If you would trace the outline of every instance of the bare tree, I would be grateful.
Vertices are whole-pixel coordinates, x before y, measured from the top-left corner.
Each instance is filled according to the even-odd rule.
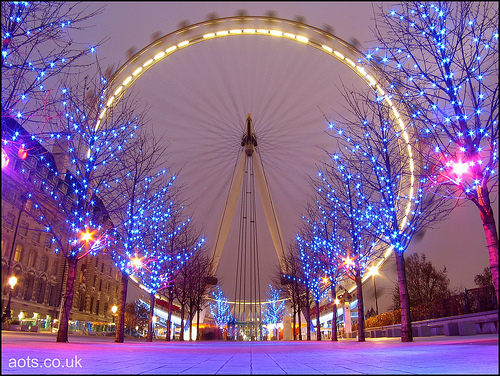
[[[369,91],[361,92],[344,89],[344,97],[347,103],[345,112],[338,115],[342,125],[331,123],[331,128],[338,137],[337,151],[330,154],[332,159],[344,178],[356,183],[347,189],[354,188],[352,198],[356,197],[356,202],[363,202],[364,207],[369,210],[370,226],[364,228],[395,252],[402,313],[402,341],[412,341],[410,309],[405,277],[404,254],[415,234],[441,220],[449,214],[453,207],[453,202],[442,199],[443,186],[435,184],[428,176],[426,166],[410,153],[402,135],[398,122],[391,114],[391,106]]]
[[[205,307],[207,303],[207,298],[211,287],[210,278],[213,274],[212,269],[212,265],[210,261],[210,257],[205,252],[199,251],[194,256],[187,266],[190,272],[191,277],[188,282],[189,283],[187,287],[190,289],[191,293],[189,297],[190,315],[190,319],[191,323],[190,328],[190,341],[192,338],[191,333],[191,329],[193,325],[192,321],[196,315],[196,325],[197,331],[196,336],[196,340],[200,339],[199,323],[201,310],[202,311]]]
[[[301,312],[300,295],[301,289],[299,279],[302,271],[299,258],[296,251],[295,243],[290,244],[286,253],[283,258],[284,262],[284,269],[282,270],[281,265],[277,266],[273,279],[275,285],[281,288],[284,298],[286,298],[289,305],[292,311],[293,340],[301,340]],[[298,336],[296,336],[295,331],[298,324],[299,330]]]
[[[175,275],[175,279],[173,279],[173,289],[175,293],[175,296],[181,307],[180,339],[182,341],[184,340],[185,322],[185,317],[187,312],[191,317],[195,306],[192,296],[193,292],[190,290],[193,285],[193,279],[197,279],[197,276],[192,274],[193,265],[198,257],[196,254],[201,249],[195,245],[200,243],[199,235],[194,228],[193,225],[189,225],[186,230],[181,233],[178,239],[179,244],[181,245],[183,249],[191,249],[196,248],[197,250],[194,254],[194,258],[183,265],[183,266]]]
[[[446,298],[451,294],[449,287],[450,280],[447,276],[446,267],[441,270],[437,270],[431,262],[427,260],[425,254],[419,255],[415,253],[407,256],[405,262],[409,298],[411,307],[415,307],[419,305],[432,302],[435,300]],[[400,306],[399,288],[395,287],[393,297],[393,309],[398,309]]]
[[[141,243],[150,230],[151,221],[153,217],[149,215],[148,208],[159,204],[165,200],[170,201],[174,200],[178,189],[173,185],[175,178],[164,166],[167,153],[167,146],[160,140],[156,140],[146,128],[138,131],[135,139],[127,154],[120,159],[121,170],[100,190],[114,228],[109,248],[111,249],[113,258],[121,271],[121,293],[115,342],[124,342],[124,316],[129,276],[137,271],[133,264],[137,260],[144,256],[141,252]],[[166,206],[164,210],[170,210]]]
[[[494,2],[441,2],[437,3],[408,1],[393,5],[387,14],[381,8],[376,27],[380,48],[366,56],[372,61],[376,61],[395,90],[391,93],[393,100],[407,104],[407,116],[419,132],[418,136],[429,176],[436,183],[448,187],[447,197],[469,200],[477,206],[483,224],[492,274],[498,304],[498,235],[493,210],[492,202],[498,193],[498,106],[499,99],[498,78],[498,4]]]
[[[15,117],[23,127],[33,133],[40,133],[44,125],[51,117],[50,111],[62,100],[61,96],[65,81],[71,74],[80,73],[92,68],[92,55],[96,47],[78,46],[73,39],[75,32],[85,30],[87,21],[102,11],[103,7],[89,13],[81,3],[55,2],[1,2],[2,30],[2,117]]]
[[[103,250],[112,227],[111,221],[100,191],[121,168],[119,161],[120,157],[127,153],[129,143],[142,121],[133,114],[134,109],[125,101],[118,111],[111,111],[103,121],[101,127],[96,127],[94,120],[99,106],[99,99],[94,100],[94,94],[102,91],[103,85],[97,72],[97,78],[89,78],[69,84],[64,94],[65,101],[61,105],[61,116],[53,118],[44,125],[50,130],[50,140],[53,150],[49,158],[47,149],[39,148],[30,150],[27,154],[38,161],[42,170],[36,177],[23,174],[20,179],[25,185],[34,208],[29,214],[50,233],[57,252],[61,252],[67,260],[67,278],[61,306],[61,314],[57,342],[67,342],[68,323],[72,301],[74,281],[78,261],[88,254],[94,254]],[[35,137],[45,134],[39,132]]]
[[[341,253],[335,257],[343,260],[341,264],[345,271],[347,276],[355,282],[356,286],[358,314],[358,341],[365,341],[364,324],[364,311],[362,281],[364,273],[369,263],[380,259],[383,251],[376,241],[378,237],[377,232],[372,230],[375,226],[375,215],[372,211],[373,207],[371,203],[374,193],[365,188],[360,174],[357,174],[352,164],[343,164],[338,158],[334,158],[336,165],[331,166],[325,165],[325,169],[319,173],[319,180],[317,188],[317,192],[322,204],[326,211],[334,214],[340,224],[340,229],[337,233],[337,239],[333,240],[342,244],[338,249]],[[335,206],[330,205],[332,202]]]

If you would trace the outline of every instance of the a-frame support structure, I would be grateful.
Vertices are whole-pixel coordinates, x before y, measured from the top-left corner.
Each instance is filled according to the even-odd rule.
[[[212,254],[212,265],[216,271],[220,260],[220,259],[229,231],[230,226],[241,188],[243,176],[245,172],[245,158],[252,158],[253,171],[258,188],[271,237],[282,269],[284,271],[284,243],[282,233],[265,174],[260,159],[256,150],[257,143],[255,135],[253,131],[253,122],[249,113],[246,120],[246,132],[242,139],[241,145],[243,149],[238,161],[231,183],[227,198],[218,228],[217,235]]]

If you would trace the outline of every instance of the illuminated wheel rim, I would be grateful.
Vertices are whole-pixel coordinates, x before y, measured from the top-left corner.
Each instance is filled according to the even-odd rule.
[[[401,228],[405,227],[411,208],[411,199],[415,191],[414,162],[410,133],[398,109],[398,104],[393,102],[384,88],[387,84],[379,68],[366,61],[364,55],[350,44],[328,32],[297,21],[263,16],[237,16],[208,20],[181,28],[156,40],[135,54],[115,72],[109,80],[104,94],[105,98],[96,123],[96,129],[100,126],[109,111],[123,98],[129,88],[147,71],[173,54],[198,43],[226,37],[247,37],[253,35],[267,36],[277,38],[282,38],[306,45],[319,50],[350,68],[364,83],[375,91],[390,106],[393,118],[400,129],[400,142],[405,146],[400,149],[407,153],[410,160],[409,166],[409,186],[403,206]],[[377,266],[381,265],[393,251],[389,248]]]

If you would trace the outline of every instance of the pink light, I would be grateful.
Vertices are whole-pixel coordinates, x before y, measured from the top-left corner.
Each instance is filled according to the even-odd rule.
[[[469,168],[469,164],[465,163],[463,163],[460,161],[458,162],[456,162],[452,163],[452,167],[453,171],[456,175],[460,176],[467,172]]]
[[[3,148],[2,149],[2,169],[3,169],[8,166],[10,160],[7,154]]]

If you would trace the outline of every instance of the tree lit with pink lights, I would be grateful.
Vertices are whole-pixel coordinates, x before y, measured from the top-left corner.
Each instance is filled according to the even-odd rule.
[[[392,116],[391,107],[379,93],[350,91],[345,90],[344,95],[346,102],[346,111],[338,115],[339,123],[329,122],[329,127],[336,142],[336,151],[330,154],[331,162],[325,164],[325,168],[319,172],[317,190],[323,208],[330,214],[336,212],[340,223],[345,223],[341,228],[340,233],[347,243],[343,243],[344,260],[342,264],[348,276],[356,281],[358,288],[368,265],[388,256],[388,251],[393,251],[396,259],[402,316],[401,327],[401,341],[412,341],[410,309],[404,266],[404,254],[415,234],[447,216],[452,208],[453,202],[441,199],[444,186],[434,185],[422,166],[413,157],[397,120]],[[362,298],[358,293],[358,308]],[[359,331],[358,340],[363,334]]]
[[[377,29],[380,46],[367,54],[367,60],[376,63],[383,70],[394,89],[391,93],[393,99],[407,104],[407,114],[416,129],[428,175],[436,185],[444,185],[447,189],[445,196],[451,199],[469,200],[477,206],[484,229],[493,279],[498,303],[498,235],[493,210],[492,201],[498,191],[498,104],[499,100],[498,77],[498,4],[494,2],[405,2],[394,5],[377,18]]]

